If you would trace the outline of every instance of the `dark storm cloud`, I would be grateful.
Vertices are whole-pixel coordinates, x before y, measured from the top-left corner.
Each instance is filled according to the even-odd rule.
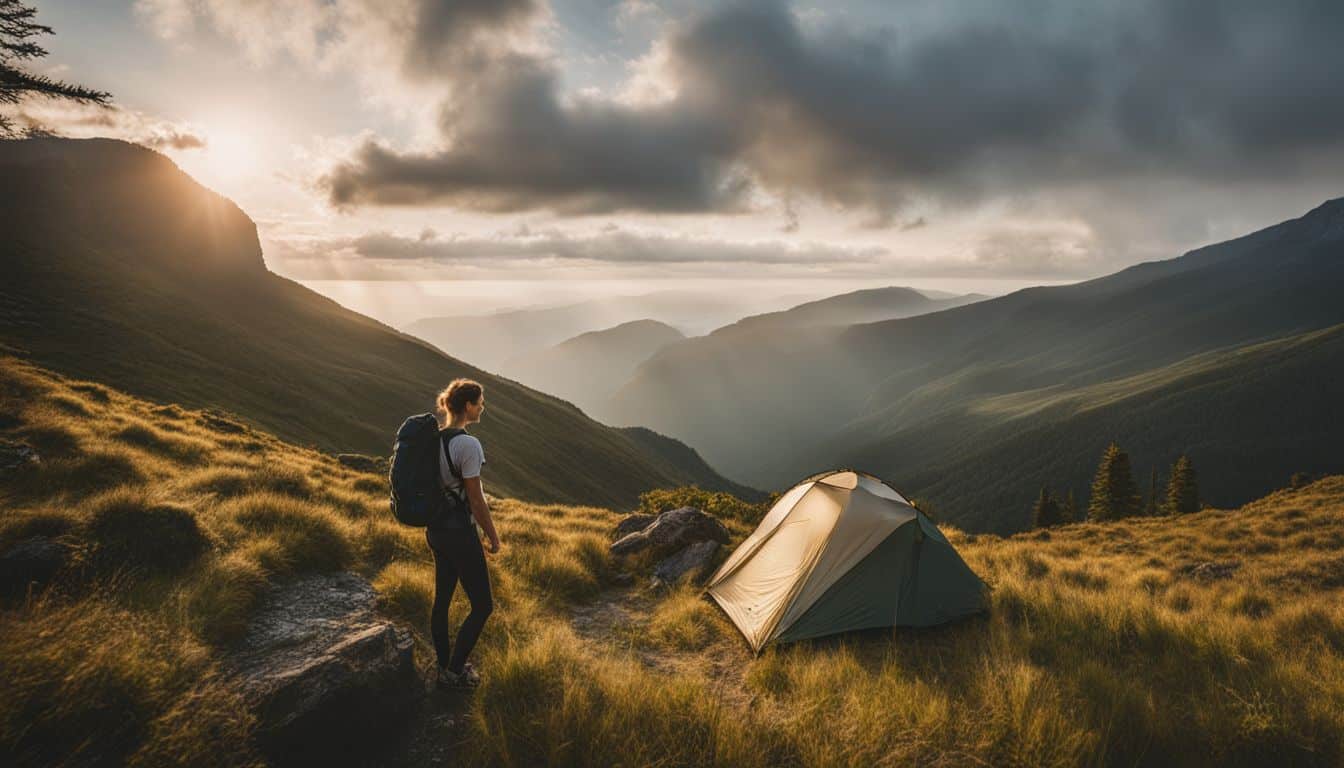
[[[404,67],[407,73],[418,79],[440,77],[463,64],[464,54],[476,46],[489,41],[480,39],[523,30],[540,10],[537,0],[418,0],[413,7],[414,18],[405,49]]]
[[[563,99],[551,64],[524,56],[492,57],[453,75],[454,93],[442,112],[446,150],[407,155],[370,141],[323,179],[330,198],[337,205],[437,203],[493,211],[545,208],[565,213],[623,210],[720,211],[742,208],[749,179],[778,194],[805,194],[874,212],[873,221],[896,223],[892,213],[915,194],[954,199],[1019,192],[1053,184],[1142,176],[1215,180],[1283,177],[1324,154],[1338,159],[1344,136],[1344,4],[1324,1],[1279,3],[1158,0],[1149,3],[984,5],[982,11],[905,33],[896,9],[888,27],[803,27],[785,6],[763,1],[716,10],[677,29],[668,40],[667,74],[678,93],[672,100],[642,107],[587,99]]]
[[[637,111],[596,101],[559,102],[553,69],[529,57],[514,56],[490,60],[472,77],[460,82],[443,111],[443,129],[454,141],[449,151],[422,155],[398,153],[369,140],[350,159],[334,168],[322,181],[335,205],[380,204],[411,205],[437,203],[497,212],[549,207],[566,213],[590,213],[629,209],[688,211],[731,208],[739,204],[744,185],[722,169],[734,145],[720,123],[671,106]]]

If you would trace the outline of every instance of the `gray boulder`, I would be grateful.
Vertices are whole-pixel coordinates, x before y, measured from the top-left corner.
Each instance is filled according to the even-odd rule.
[[[710,574],[710,567],[721,545],[718,541],[708,540],[691,544],[658,563],[653,573],[656,582],[665,585],[675,584],[687,574],[694,583],[702,583]]]
[[[1232,577],[1241,566],[1239,561],[1232,560],[1223,562],[1203,562],[1186,564],[1176,569],[1180,575],[1207,582],[1227,579]]]
[[[614,532],[614,539],[620,539],[634,532],[642,530],[657,519],[657,515],[641,514],[632,514],[621,520],[617,525]]]
[[[5,441],[0,441],[0,471],[15,470],[30,465],[39,463],[40,459],[36,451],[30,445],[21,442]]]
[[[423,695],[413,658],[413,642],[411,633],[375,613],[376,594],[369,582],[348,572],[305,577],[271,588],[244,635],[226,661],[258,718],[258,743],[276,762],[306,762],[318,754],[342,756],[377,748],[398,734],[408,712]]]
[[[655,556],[662,557],[677,551],[692,543],[712,540],[726,545],[730,540],[728,531],[716,518],[700,510],[690,507],[684,507],[660,513],[654,521],[642,529],[628,534],[615,541],[610,547],[611,555],[622,556],[648,551]]]
[[[24,596],[30,588],[41,588],[53,581],[70,560],[72,547],[66,543],[43,536],[35,536],[19,542],[0,555],[0,593],[7,597]]]

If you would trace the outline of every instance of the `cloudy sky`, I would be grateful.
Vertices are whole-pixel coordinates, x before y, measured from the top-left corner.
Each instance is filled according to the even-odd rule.
[[[204,183],[236,200],[259,224],[268,265],[281,274],[301,279],[533,281],[546,278],[657,286],[685,280],[853,285],[909,284],[987,289],[1085,278],[1237,235],[1299,214],[1344,190],[1344,3],[1176,0],[968,2],[699,3],[686,0],[37,0],[38,21],[56,28],[40,71],[114,93],[113,112],[30,103],[24,115],[73,135],[116,135],[156,146]]]

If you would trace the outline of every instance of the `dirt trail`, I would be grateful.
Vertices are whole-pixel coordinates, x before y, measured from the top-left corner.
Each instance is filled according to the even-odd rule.
[[[747,707],[752,705],[745,678],[745,672],[753,657],[747,645],[730,626],[706,647],[696,650],[683,650],[650,646],[635,641],[646,628],[660,597],[652,590],[626,587],[605,590],[590,602],[575,608],[570,620],[571,626],[578,635],[596,646],[614,646],[631,652],[646,668],[659,674],[703,676],[712,687],[720,701],[731,706]]]
[[[719,701],[729,708],[749,708],[756,703],[749,694],[744,674],[752,658],[751,652],[735,631],[724,632],[706,647],[698,650],[681,650],[651,647],[636,640],[644,632],[660,598],[656,592],[636,587],[619,587],[605,590],[589,601],[573,607],[568,621],[577,635],[590,643],[590,647],[627,651],[651,672],[669,676],[684,675],[704,677]],[[435,690],[431,673],[426,671],[422,681],[425,686],[424,705],[393,748],[364,764],[382,766],[450,766],[458,763],[459,745],[468,737],[465,722],[471,703],[471,692]]]

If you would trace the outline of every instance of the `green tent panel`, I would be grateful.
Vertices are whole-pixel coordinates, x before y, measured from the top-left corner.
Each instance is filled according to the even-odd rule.
[[[755,531],[733,552],[708,583],[707,590],[758,652],[768,642],[789,642],[861,629],[895,626],[929,626],[981,611],[984,586],[934,524],[894,489],[873,476],[851,471],[834,471],[809,478],[783,494]]]

